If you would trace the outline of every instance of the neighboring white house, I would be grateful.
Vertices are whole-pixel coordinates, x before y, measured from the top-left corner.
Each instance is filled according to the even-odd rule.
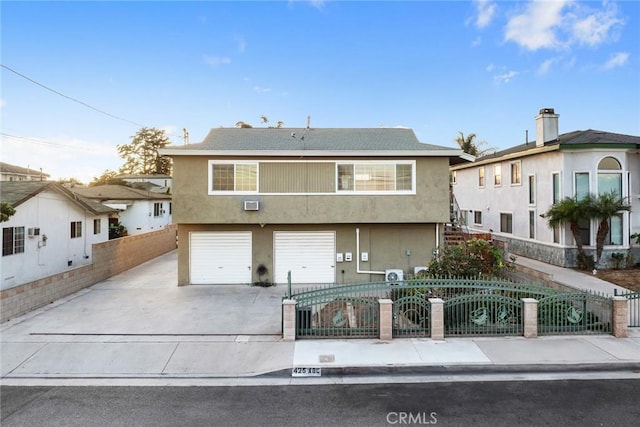
[[[159,193],[171,193],[172,183],[172,177],[167,175],[119,175],[115,177],[130,183],[135,188],[146,190]]]
[[[50,175],[42,172],[42,170],[35,170],[5,163],[0,162],[0,181],[44,181],[48,179]]]
[[[91,187],[74,187],[72,191],[87,198],[118,210],[120,224],[126,228],[128,235],[134,235],[159,230],[172,223],[172,198],[170,194],[147,191],[120,185],[104,185]]]
[[[631,204],[632,212],[623,212],[612,218],[600,266],[610,265],[612,253],[627,253],[632,249],[638,261],[638,248],[633,249],[630,235],[640,230],[640,137],[593,130],[577,131],[559,134],[558,116],[552,108],[544,108],[536,117],[536,140],[489,155],[477,158],[475,162],[451,167],[453,193],[461,211],[462,222],[467,224],[470,231],[491,232],[494,238],[505,242],[509,252],[561,266],[575,267],[577,253],[573,236],[568,227],[550,228],[542,215],[555,203],[566,197],[582,196],[588,193],[601,194],[614,190]],[[587,254],[595,253],[597,222],[593,220],[580,223],[582,239]]]
[[[10,181],[0,184],[0,198],[15,209],[15,214],[9,217],[8,221],[2,222],[2,251],[1,290],[10,288],[84,265],[92,263],[92,244],[108,240],[108,229],[109,215],[117,212],[113,209],[78,196],[55,182],[39,181]]]

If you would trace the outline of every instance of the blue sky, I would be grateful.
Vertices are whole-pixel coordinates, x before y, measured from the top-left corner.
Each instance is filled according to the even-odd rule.
[[[268,116],[271,125],[283,120],[285,127],[304,127],[310,115],[312,127],[411,127],[422,142],[453,147],[458,131],[475,132],[486,148],[507,148],[524,142],[526,129],[533,140],[538,109],[551,106],[560,116],[560,133],[589,128],[640,136],[640,1],[525,1],[407,1],[385,2],[342,1],[126,2],[1,2],[1,64],[2,162],[43,169],[55,179],[74,177],[87,182],[107,169],[116,170],[124,163],[117,155],[116,145],[128,143],[141,125],[165,129],[175,144],[182,144],[182,128],[187,128],[192,143],[202,141],[211,127],[232,127],[239,120],[261,127],[260,115]],[[58,92],[54,93],[14,72]]]

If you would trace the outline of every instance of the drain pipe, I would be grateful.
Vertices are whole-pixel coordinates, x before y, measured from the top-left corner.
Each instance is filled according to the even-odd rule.
[[[357,256],[356,263],[356,268],[357,266],[356,272],[359,274],[376,274],[385,275],[385,271],[366,271],[360,270],[360,256],[361,258],[360,249],[360,232],[359,228],[356,228],[356,252]]]

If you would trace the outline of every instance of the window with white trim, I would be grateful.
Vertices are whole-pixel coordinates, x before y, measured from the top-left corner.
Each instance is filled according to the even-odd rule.
[[[70,223],[70,237],[73,238],[77,238],[82,237],[82,222],[80,221],[74,221]]]
[[[101,230],[101,219],[98,218],[93,220],[93,235],[100,234]]]
[[[520,161],[517,161],[510,163],[510,172],[511,185],[520,185],[521,183],[521,163]]]
[[[501,213],[500,216],[500,231],[504,233],[513,233],[513,218],[511,213]]]
[[[589,181],[589,172],[576,172],[574,175],[575,185],[574,183],[575,189],[575,196],[577,200],[581,200],[588,196],[590,192]]]
[[[375,193],[382,192],[411,193],[415,192],[414,175],[415,162],[355,162],[351,163],[338,163],[336,168],[337,180],[337,192],[348,192]]]
[[[502,182],[501,171],[501,164],[497,164],[495,165],[494,166],[494,186],[501,186]]]
[[[1,231],[3,231],[2,238],[2,256],[12,255],[19,253],[24,253],[25,239],[25,227],[6,227]]]
[[[255,162],[237,162],[215,161],[209,161],[209,193],[254,193],[258,191],[258,164]]]
[[[529,175],[528,178],[528,192],[529,204],[531,205],[535,205],[536,203],[536,196],[535,179],[535,175]]]
[[[153,216],[155,217],[159,217],[163,215],[162,206],[163,204],[160,202],[156,202],[158,203],[154,203],[154,211]]]
[[[482,211],[474,211],[474,224],[477,225],[482,225]]]
[[[485,185],[485,169],[484,167],[480,167],[478,170],[478,186],[480,187],[484,187]]]

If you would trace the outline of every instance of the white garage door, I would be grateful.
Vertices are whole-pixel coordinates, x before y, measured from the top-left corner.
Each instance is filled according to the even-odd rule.
[[[190,236],[190,283],[195,284],[244,284],[251,283],[252,237],[251,232],[192,232]]]
[[[292,272],[292,283],[335,283],[335,231],[324,232],[274,232],[274,257],[275,283],[287,283],[288,270]]]

